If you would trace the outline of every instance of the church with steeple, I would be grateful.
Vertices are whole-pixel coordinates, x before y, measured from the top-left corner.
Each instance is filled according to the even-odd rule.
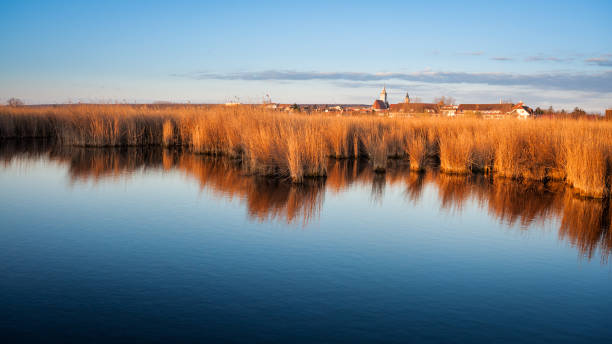
[[[389,108],[389,104],[387,99],[387,95],[386,86],[384,86],[380,94],[380,95],[379,99],[375,100],[373,106],[372,104],[372,109],[376,111],[386,110]]]

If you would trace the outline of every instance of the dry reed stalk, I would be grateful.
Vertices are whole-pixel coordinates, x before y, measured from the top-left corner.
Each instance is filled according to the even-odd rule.
[[[474,140],[470,156],[470,160],[471,170],[475,172],[481,172],[488,173],[492,171],[495,154],[495,141],[496,139],[489,127],[485,130],[478,130],[482,128],[475,128]]]
[[[325,140],[328,144],[331,157],[339,159],[348,158],[355,155],[353,151],[353,144],[352,140],[353,134],[349,123],[340,119],[331,119],[324,131]]]
[[[302,132],[302,141],[303,149],[302,147],[304,167],[304,175],[307,177],[321,177],[326,175],[327,171],[327,159],[328,153],[324,144],[323,135],[321,131],[321,127],[317,127],[307,126]]]
[[[370,122],[367,127],[363,127],[361,132],[360,138],[369,159],[372,164],[374,171],[379,172],[385,172],[387,164],[388,152],[387,147],[388,143],[386,135],[387,135],[387,128],[381,123]]]
[[[607,196],[609,192],[606,182],[606,178],[610,171],[610,146],[605,144],[600,137],[592,135],[582,135],[580,136],[568,135],[565,140],[565,169],[567,176],[567,182],[572,186],[579,195],[600,198]]]
[[[387,130],[385,135],[386,151],[388,158],[398,159],[405,158],[406,154],[404,147],[406,132],[405,128],[402,126],[402,122],[395,119],[390,123],[387,123]]]
[[[292,181],[298,183],[303,181],[305,177],[321,177],[326,175],[327,169],[327,159],[328,153],[320,127],[314,126],[312,123],[301,121],[290,122],[289,126],[282,127],[283,132],[280,137],[287,137],[286,150],[286,159]]]
[[[271,123],[269,126],[259,122],[254,122],[252,126],[246,128],[243,134],[245,151],[243,155],[243,162],[246,170],[250,173],[273,176],[290,176],[289,169],[287,164],[286,155],[288,140],[278,141],[279,133],[279,129]]]
[[[163,145],[166,147],[172,146],[176,144],[175,133],[175,127],[172,121],[170,120],[166,120],[163,125],[162,129]]]
[[[543,180],[546,176],[546,165],[542,154],[548,149],[544,143],[540,144],[538,132],[525,127],[520,124],[510,124],[506,127],[496,130],[497,144],[495,152],[494,168],[495,172],[502,176],[520,179],[528,179]]]
[[[432,144],[428,138],[427,130],[423,130],[422,128],[409,128],[407,133],[404,137],[404,150],[408,156],[411,170],[418,171],[424,170],[428,160],[434,153]]]
[[[468,129],[450,130],[445,128],[438,131],[438,137],[440,166],[441,170],[447,173],[453,173],[462,174],[470,172],[471,168],[470,157],[471,159],[472,148],[474,144],[474,134]]]

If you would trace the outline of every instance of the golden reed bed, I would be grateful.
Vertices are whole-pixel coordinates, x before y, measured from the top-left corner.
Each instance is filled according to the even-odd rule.
[[[612,165],[612,122],[579,120],[485,120],[470,118],[392,118],[373,116],[345,116],[290,114],[272,112],[256,107],[192,106],[69,105],[40,107],[0,107],[0,139],[35,137],[50,138],[66,145],[83,146],[180,146],[197,153],[223,155],[239,159],[249,173],[290,178],[295,182],[302,182],[304,178],[327,176],[328,158],[368,158],[374,171],[384,172],[389,159],[406,159],[413,170],[422,170],[431,166],[439,167],[444,172],[460,174],[482,172],[513,178],[545,181],[562,180],[572,186],[577,194],[588,197],[603,198],[609,196]]]

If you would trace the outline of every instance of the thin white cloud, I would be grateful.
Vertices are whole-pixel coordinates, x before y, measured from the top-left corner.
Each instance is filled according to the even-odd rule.
[[[589,58],[584,61],[589,64],[594,65],[605,67],[612,67],[612,56],[611,54],[607,54],[600,57]]]
[[[426,72],[403,73],[327,72],[312,72],[280,70],[268,70],[257,72],[213,73],[205,73],[175,74],[174,76],[186,77],[201,80],[283,81],[305,81],[309,80],[330,81],[350,81],[354,82],[377,81],[382,82],[395,80],[428,83],[467,84],[478,84],[508,86],[530,86],[545,89],[553,89],[600,92],[612,92],[612,70],[598,73],[567,73],[563,72],[531,74],[494,73],[446,72],[424,71]]]
[[[574,58],[568,57],[546,56],[539,55],[537,56],[529,56],[525,58],[526,63],[527,62],[550,62],[561,63],[570,62],[574,60]]]

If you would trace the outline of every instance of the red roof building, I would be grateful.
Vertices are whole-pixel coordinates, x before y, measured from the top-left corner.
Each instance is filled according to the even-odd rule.
[[[460,114],[464,114],[468,112],[478,112],[484,114],[505,114],[511,112],[513,109],[514,105],[509,103],[503,104],[461,104],[458,106],[457,113]]]
[[[471,113],[472,114],[479,114],[486,118],[502,118],[511,115],[516,115],[522,118],[527,118],[532,114],[532,110],[521,102],[517,104],[506,103],[498,104],[460,104],[457,109],[457,114],[463,115]]]
[[[372,109],[376,111],[386,110],[388,109],[387,104],[382,100],[378,99],[376,100],[375,100],[372,106]]]
[[[435,114],[439,113],[440,109],[438,104],[426,103],[400,103],[396,104],[390,104],[390,112],[397,113],[426,113]]]

